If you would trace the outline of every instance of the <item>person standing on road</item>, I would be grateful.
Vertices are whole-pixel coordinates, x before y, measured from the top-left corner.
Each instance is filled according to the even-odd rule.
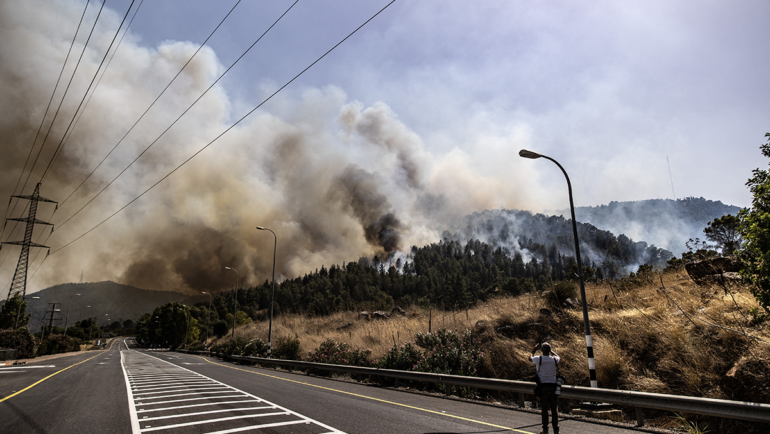
[[[548,434],[548,412],[550,407],[551,413],[551,424],[555,434],[559,434],[558,417],[558,410],[557,406],[558,398],[556,394],[558,366],[560,359],[558,355],[552,351],[550,343],[543,343],[537,345],[532,351],[529,357],[529,361],[533,363],[540,381],[540,389],[541,413],[543,429],[540,434]],[[541,356],[535,356],[535,352],[539,349],[543,352]]]

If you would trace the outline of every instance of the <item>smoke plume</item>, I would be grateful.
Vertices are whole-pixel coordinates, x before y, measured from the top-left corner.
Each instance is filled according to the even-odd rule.
[[[120,213],[74,243],[67,245],[120,209],[225,130],[246,111],[232,102],[225,87],[216,86],[142,157],[79,214],[68,220],[165,130],[224,69],[213,49],[204,48],[142,121],[72,197],[66,199],[123,136],[198,47],[188,42],[167,41],[156,47],[144,47],[129,33],[68,137],[41,188],[41,195],[60,202],[59,210],[41,203],[37,218],[57,224],[54,234],[37,226],[33,240],[48,245],[55,252],[42,264],[27,288],[29,293],[55,284],[78,281],[82,272],[86,281],[111,280],[148,289],[194,293],[231,289],[238,277],[242,286],[262,283],[269,278],[273,259],[274,238],[270,232],[256,230],[256,226],[267,226],[277,234],[276,278],[293,278],[325,265],[385,254],[436,241],[448,220],[485,208],[527,206],[517,202],[513,187],[517,174],[494,178],[476,159],[456,149],[442,156],[427,152],[420,137],[403,124],[383,101],[367,107],[347,96],[339,87],[311,88],[279,95],[269,110],[258,111]],[[23,180],[44,139],[36,134],[83,7],[79,1],[0,2],[0,135],[3,139],[0,163],[0,198],[10,197],[20,176]],[[30,194],[57,146],[121,18],[106,8],[23,194]],[[7,246],[0,251],[0,282],[10,282],[18,256],[18,248]],[[10,223],[3,234],[3,241],[22,239],[20,227]],[[29,275],[35,273],[44,255],[32,251]],[[26,202],[13,200],[11,216],[22,216]],[[73,53],[82,49],[85,38],[78,37]],[[50,113],[42,126],[45,134],[52,120]],[[70,77],[73,61],[69,61],[63,77]],[[62,86],[54,96],[54,107],[62,97]],[[23,171],[32,146],[32,158]]]

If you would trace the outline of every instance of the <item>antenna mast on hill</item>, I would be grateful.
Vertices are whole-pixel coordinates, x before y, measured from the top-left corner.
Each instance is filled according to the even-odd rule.
[[[25,218],[7,218],[4,227],[9,220],[13,221],[26,222],[25,236],[23,241],[18,241],[4,242],[0,243],[0,247],[6,244],[23,246],[20,255],[8,295],[7,301],[16,293],[21,293],[22,301],[26,295],[27,273],[30,247],[48,248],[50,253],[50,247],[39,244],[32,241],[32,235],[35,224],[54,225],[50,223],[36,219],[36,214],[38,202],[43,202],[56,203],[58,209],[58,203],[40,196],[39,192],[41,184],[37,183],[34,192],[31,196],[10,196],[16,198],[30,200],[28,216]]]
[[[676,200],[676,196],[674,191],[674,187],[673,180],[670,167],[669,157],[667,155],[667,162],[670,178],[671,181],[672,193],[674,197],[675,202]]]

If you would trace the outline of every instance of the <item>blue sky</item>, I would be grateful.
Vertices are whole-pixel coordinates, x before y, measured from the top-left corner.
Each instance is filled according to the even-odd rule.
[[[376,253],[379,246],[363,236],[373,217],[391,213],[399,219],[402,247],[434,241],[447,222],[460,215],[500,207],[540,211],[566,208],[567,198],[562,174],[550,162],[520,159],[517,151],[527,148],[556,158],[569,171],[578,207],[621,201],[696,196],[744,207],[751,203],[745,183],[754,168],[766,166],[758,149],[770,127],[770,58],[768,52],[770,4],[764,1],[718,2],[653,1],[643,2],[486,1],[396,2],[318,64],[184,167],[102,227],[49,259],[40,272],[40,285],[75,279],[85,267],[99,270],[89,280],[108,279],[152,287],[140,277],[150,272],[170,276],[156,288],[193,287],[187,268],[218,270],[223,265],[238,263],[258,282],[270,266],[262,253],[271,244],[252,229],[256,223],[280,228],[286,246],[279,271],[289,277],[320,266]],[[102,195],[47,241],[56,251],[117,210],[193,154],[388,3],[340,1],[300,1],[208,95]],[[121,137],[236,2],[145,1],[43,187],[43,195],[62,202]],[[1,130],[5,137],[0,195],[11,196],[85,4],[82,0],[32,0],[23,3],[0,1],[0,92]],[[175,84],[107,161],[51,220],[61,224],[145,148],[292,3],[288,1],[262,2],[243,0]],[[46,149],[53,148],[112,38],[130,1],[108,1]],[[203,266],[191,252],[160,266],[154,258],[195,231],[232,242]],[[12,275],[15,258],[0,263],[0,276]],[[93,24],[98,5],[90,4],[83,29]],[[75,51],[82,49],[86,34],[80,31]],[[38,164],[32,180],[43,173]]]

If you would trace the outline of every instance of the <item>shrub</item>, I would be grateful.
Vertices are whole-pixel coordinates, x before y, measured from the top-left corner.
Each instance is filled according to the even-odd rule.
[[[542,295],[547,304],[552,307],[559,307],[565,303],[568,298],[577,298],[577,287],[575,283],[571,281],[560,281],[555,283],[552,290],[546,292]]]
[[[306,360],[311,362],[357,366],[371,366],[370,358],[371,356],[371,350],[363,350],[359,348],[353,349],[348,343],[338,343],[330,339],[326,339],[314,352],[310,352]]]
[[[400,346],[394,346],[380,359],[376,363],[376,367],[384,369],[390,369],[408,371],[415,369],[422,358],[422,354],[420,350],[410,342],[407,342]]]
[[[248,341],[245,337],[238,336],[234,339],[230,338],[222,342],[215,344],[211,346],[211,351],[224,353],[227,355],[244,355],[243,353]]]
[[[35,357],[36,347],[35,337],[25,328],[19,328],[15,330],[10,329],[4,330],[0,330],[0,348],[5,348],[16,349],[16,359],[22,359],[31,358]]]
[[[423,357],[418,364],[416,370],[423,372],[428,372],[466,376],[476,376],[483,363],[484,352],[472,336],[471,331],[467,330],[460,337],[455,331],[443,329],[433,333],[416,333],[415,336],[417,345],[424,349]]]
[[[205,350],[205,347],[203,342],[202,342],[197,341],[193,343],[188,345],[186,349],[192,351],[201,351]]]
[[[296,336],[294,337],[280,337],[278,340],[278,344],[272,355],[275,358],[290,360],[301,360],[300,351],[300,339]]]
[[[42,340],[39,345],[37,351],[37,356],[65,353],[71,351],[75,351],[79,350],[79,342],[75,339],[71,337],[57,334],[58,335],[49,335]]]
[[[416,333],[415,336],[417,345],[424,349],[423,356],[414,370],[422,372],[426,372],[466,376],[477,376],[484,363],[484,353],[479,344],[473,337],[470,330],[466,330],[462,336],[451,330],[442,329],[434,333]],[[456,391],[461,396],[467,397],[475,395],[475,390],[471,388],[453,386],[439,385],[438,388],[442,391],[447,392],[447,387],[451,387],[451,391]]]
[[[243,355],[253,357],[267,357],[267,344],[259,338],[256,338],[246,343],[243,349]]]

